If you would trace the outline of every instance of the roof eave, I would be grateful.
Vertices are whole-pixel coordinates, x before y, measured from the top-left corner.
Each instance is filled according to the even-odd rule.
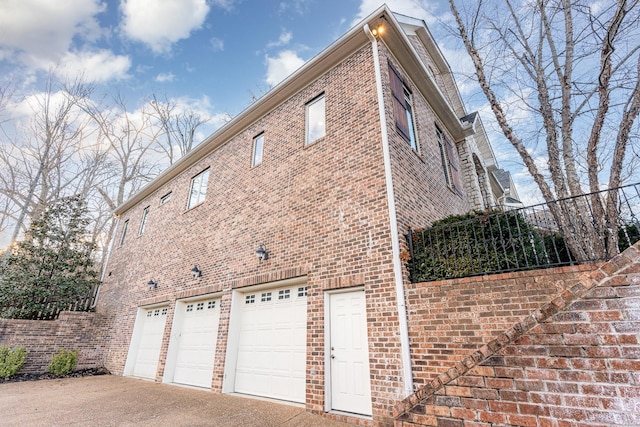
[[[474,134],[473,126],[469,124],[462,124],[458,116],[432,77],[405,33],[401,30],[401,25],[392,13],[387,19],[393,20],[394,24],[385,34],[383,38],[402,66],[411,76],[421,76],[413,81],[421,93],[428,101],[443,124],[449,131],[456,142],[460,141],[469,136]],[[438,61],[443,61],[443,66],[450,70],[440,51],[436,49]],[[417,33],[428,34],[426,27],[424,27]],[[391,33],[393,37],[386,36]]]
[[[162,172],[152,181],[114,210],[114,214],[118,216],[130,209],[142,200],[213,151],[231,139],[259,119],[341,62],[347,57],[369,41],[362,28],[364,24],[381,15],[390,15],[387,7],[383,6],[370,15],[340,38],[311,59],[230,121],[213,133],[177,162]]]

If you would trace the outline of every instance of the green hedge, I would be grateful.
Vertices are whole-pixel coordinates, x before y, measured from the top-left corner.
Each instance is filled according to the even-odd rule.
[[[431,228],[414,231],[410,233],[414,256],[408,263],[412,282],[419,282],[492,273],[563,264],[571,262],[571,256],[561,236],[547,232],[543,233],[530,224],[521,213],[516,211],[504,212],[490,210],[483,212],[477,211],[462,215],[454,215],[435,222]]]

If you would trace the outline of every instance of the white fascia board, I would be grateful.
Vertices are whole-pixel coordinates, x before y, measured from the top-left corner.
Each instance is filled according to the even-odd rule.
[[[463,124],[458,116],[428,71],[427,67],[422,61],[395,15],[391,14],[385,18],[393,23],[382,38],[419,90],[423,96],[428,102],[456,142],[460,141],[469,136],[475,134],[472,124]],[[428,30],[423,22],[422,27],[416,30],[416,34],[426,34]],[[444,60],[438,48],[438,57]],[[424,45],[428,48],[428,43]]]

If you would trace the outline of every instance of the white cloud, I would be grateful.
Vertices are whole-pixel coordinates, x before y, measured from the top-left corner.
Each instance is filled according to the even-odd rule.
[[[432,2],[428,0],[362,0],[359,9],[358,13],[352,24],[357,23],[372,13],[385,3],[386,3],[391,11],[423,20],[428,24],[434,23],[436,19],[433,12],[436,5]]]
[[[209,41],[211,47],[214,52],[223,51],[224,49],[224,41],[221,39],[214,37],[212,37]]]
[[[82,75],[83,79],[89,82],[103,82],[111,80],[120,80],[128,77],[127,73],[131,65],[131,60],[128,56],[116,55],[112,52],[108,50],[100,50],[96,51],[91,51],[69,52],[65,53],[60,60],[56,68],[52,62],[49,67],[42,66],[42,68],[52,68],[55,74],[61,77],[71,78]]]
[[[283,46],[288,44],[292,38],[292,34],[291,32],[283,31],[280,35],[278,41],[272,41],[267,44],[267,47],[270,48]]]
[[[97,0],[68,0],[57,2],[46,0],[9,0],[0,2],[0,59],[17,62],[27,66],[27,76],[35,71],[52,69],[57,76],[64,78],[82,76],[88,81],[101,82],[109,80],[126,78],[131,62],[129,57],[115,54],[109,50],[101,49],[97,50],[87,47],[77,50],[73,48],[74,40],[90,44],[101,36],[104,31],[96,20],[96,16],[105,10],[106,5]]]
[[[39,0],[5,0],[0,3],[0,47],[4,48],[6,57],[6,50],[14,51],[24,56],[23,61],[27,62],[29,58],[33,58],[54,60],[68,50],[75,36],[80,36],[84,39],[94,39],[100,34],[100,28],[95,18],[97,14],[103,11],[106,6],[98,0],[69,0],[61,1]]]
[[[305,61],[301,58],[292,50],[284,50],[279,53],[277,57],[273,58],[268,56],[266,57],[267,63],[267,72],[266,81],[269,85],[274,86],[288,76],[293,72],[303,65]]]
[[[125,35],[132,39],[145,43],[156,53],[168,52],[171,48],[172,44],[182,39],[188,38],[191,32],[200,28],[204,22],[210,8],[205,0],[166,0],[162,1],[152,0],[122,0],[120,5],[123,16],[122,29]],[[225,4],[229,2],[221,2]]]
[[[165,82],[170,82],[174,81],[175,77],[174,73],[168,72],[170,73],[161,73],[156,76],[155,79],[156,82],[164,83]]]

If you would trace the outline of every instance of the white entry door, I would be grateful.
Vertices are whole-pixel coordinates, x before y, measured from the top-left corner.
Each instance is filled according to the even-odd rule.
[[[220,299],[210,299],[208,300],[196,301],[183,304],[182,325],[179,334],[173,382],[181,384],[210,388],[212,379],[218,331],[220,308]]]
[[[254,395],[302,403],[305,402],[306,383],[305,379],[306,351],[307,288],[304,284],[299,286],[262,290],[243,294],[241,303],[240,334],[236,367],[234,391]]]
[[[153,308],[144,310],[141,320],[142,327],[139,344],[135,350],[136,354],[133,369],[130,375],[150,379],[155,379],[162,343],[167,315],[167,308]]]
[[[366,415],[372,415],[372,410],[368,345],[366,308],[364,291],[359,290],[351,292],[330,294],[330,331],[331,409]]]

